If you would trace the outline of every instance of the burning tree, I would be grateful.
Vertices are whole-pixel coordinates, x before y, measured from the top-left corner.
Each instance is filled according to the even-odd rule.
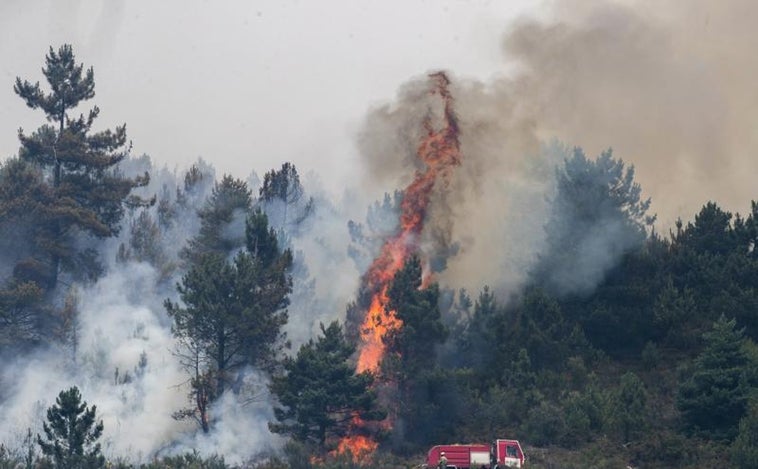
[[[341,327],[336,321],[327,326],[321,325],[322,336],[316,341],[311,340],[300,348],[296,357],[284,359],[284,369],[286,373],[272,378],[271,390],[284,407],[275,409],[276,423],[268,424],[273,432],[291,435],[295,439],[302,442],[314,442],[324,449],[330,437],[341,437],[345,435],[355,415],[365,421],[383,420],[385,413],[376,409],[376,394],[370,389],[374,382],[374,374],[365,371],[358,374],[348,361],[355,351],[355,347],[346,341]]]
[[[436,311],[436,287],[418,295],[408,292],[429,285],[430,273],[422,267],[421,259],[413,256],[419,251],[418,241],[423,230],[426,216],[435,187],[448,184],[452,171],[461,161],[458,123],[453,108],[453,98],[448,88],[450,81],[443,72],[430,75],[432,86],[429,94],[439,97],[443,101],[442,123],[435,128],[431,115],[422,123],[425,133],[415,152],[421,167],[416,173],[412,182],[404,189],[400,205],[399,226],[397,233],[387,239],[363,278],[363,289],[367,294],[367,311],[361,327],[357,367],[358,372],[368,371],[379,372],[389,344],[393,347],[393,353],[399,352],[406,346],[411,350],[405,339],[414,335],[411,331],[401,332],[405,326],[402,318],[416,319],[417,307],[426,302],[426,306],[420,306],[425,311]],[[353,422],[354,431],[342,441],[339,451],[351,450],[355,455],[357,448],[368,448],[360,430],[365,424],[357,417]],[[443,329],[435,327],[433,334],[443,338]],[[399,280],[392,291],[391,285],[397,274]],[[398,307],[410,308],[402,312],[396,311]]]
[[[417,156],[424,165],[424,171],[418,171],[410,185],[405,189],[400,207],[400,220],[398,233],[386,241],[364,277],[364,286],[371,295],[370,305],[363,324],[359,351],[358,370],[377,370],[384,353],[385,346],[383,340],[388,332],[399,329],[402,325],[388,304],[389,300],[387,292],[391,280],[418,248],[417,243],[423,228],[433,189],[438,182],[447,183],[453,168],[460,164],[460,149],[458,123],[452,108],[453,100],[448,88],[449,80],[445,74],[440,72],[430,75],[434,82],[432,94],[439,95],[444,101],[444,123],[441,129],[435,131],[429,118],[424,123],[426,134],[417,150]]]
[[[430,412],[436,414],[440,409],[435,397],[441,390],[434,373],[436,362],[436,347],[446,340],[448,332],[442,322],[438,305],[439,289],[437,283],[424,287],[421,260],[414,254],[395,275],[388,289],[388,307],[394,312],[402,327],[388,332],[384,339],[386,350],[381,366],[382,374],[396,389],[395,409],[397,418],[403,420],[403,430],[399,436],[404,444],[417,442],[426,438],[433,432],[429,425]]]

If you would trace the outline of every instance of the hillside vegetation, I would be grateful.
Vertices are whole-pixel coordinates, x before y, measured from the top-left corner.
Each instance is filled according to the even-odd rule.
[[[130,156],[124,127],[98,132],[91,130],[100,109],[75,117],[79,105],[94,96],[94,73],[77,64],[70,46],[49,52],[44,70],[51,91],[18,79],[15,92],[33,109],[41,109],[48,123],[31,133],[20,131],[20,152],[0,164],[0,352],[3,358],[0,399],[2,416],[33,415],[31,423],[4,420],[0,467],[130,467],[216,468],[238,466],[313,468],[410,467],[421,464],[429,447],[443,443],[485,442],[504,437],[521,440],[531,468],[645,468],[758,467],[758,203],[745,215],[729,213],[710,200],[689,220],[681,220],[667,233],[655,231],[655,217],[630,167],[609,150],[592,159],[579,148],[564,152],[553,173],[555,189],[540,227],[545,240],[526,274],[526,282],[503,295],[497,276],[474,291],[437,283],[428,271],[440,272],[457,251],[453,239],[446,252],[417,252],[393,275],[386,295],[402,327],[385,336],[380,372],[355,370],[367,292],[356,290],[353,304],[340,304],[315,287],[334,284],[299,247],[306,244],[325,258],[349,257],[360,274],[396,226],[402,190],[369,205],[366,220],[337,224],[351,242],[334,247],[325,223],[338,209],[322,193],[308,193],[294,165],[286,162],[259,178],[216,177],[213,168],[200,161],[181,174],[154,167],[151,158]],[[24,385],[26,368],[46,362],[70,383],[57,389]],[[167,429],[153,452],[120,453],[140,432],[154,429],[158,418]],[[340,441],[357,433],[376,447],[369,459],[338,452]],[[111,355],[117,339],[101,332],[114,320],[131,345],[120,369]],[[46,393],[46,401],[27,406],[21,397],[30,389]],[[121,292],[96,287],[117,275],[126,276]],[[223,453],[228,432],[249,443]],[[132,309],[116,310],[115,294],[123,294]],[[151,394],[176,392],[152,407]],[[252,419],[230,428],[228,423],[243,414]],[[153,348],[149,344],[163,333],[166,341]],[[492,252],[507,248],[493,243]]]

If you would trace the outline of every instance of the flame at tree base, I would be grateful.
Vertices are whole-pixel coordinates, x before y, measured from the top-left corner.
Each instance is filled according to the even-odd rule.
[[[370,460],[372,455],[376,450],[378,446],[378,443],[369,437],[362,435],[351,435],[353,436],[348,436],[341,440],[336,451],[336,455],[345,454],[349,451],[355,461],[366,462]]]

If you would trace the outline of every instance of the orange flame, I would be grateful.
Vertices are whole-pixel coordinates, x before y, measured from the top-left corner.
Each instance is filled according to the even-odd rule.
[[[370,455],[375,451],[379,444],[367,436],[361,435],[352,435],[344,438],[339,444],[337,450],[337,454],[344,454],[349,450],[353,456],[355,458],[366,463],[370,459]]]
[[[379,363],[384,352],[384,344],[382,339],[389,330],[396,330],[402,325],[402,321],[395,317],[394,312],[384,310],[388,300],[385,289],[374,296],[361,330],[361,334],[362,346],[357,365],[357,372],[370,371],[376,371]]]
[[[402,322],[395,313],[387,308],[388,302],[387,290],[391,281],[417,247],[418,239],[423,229],[431,194],[438,180],[447,185],[453,167],[460,165],[461,157],[458,137],[459,129],[453,109],[453,100],[448,88],[450,81],[442,71],[430,75],[434,85],[431,94],[440,96],[444,104],[443,124],[439,130],[434,130],[430,117],[423,122],[426,134],[417,149],[417,155],[424,168],[416,172],[413,180],[403,193],[398,234],[387,240],[364,276],[364,281],[372,295],[371,303],[361,328],[357,372],[369,371],[377,372],[385,351],[384,338],[390,332],[402,328]],[[344,438],[339,445],[338,454],[350,449],[354,456],[367,449],[372,452],[377,448],[377,443],[361,434]],[[353,420],[354,427],[360,428],[365,424],[357,417]]]
[[[416,172],[414,179],[404,192],[401,204],[400,225],[399,233],[386,241],[377,257],[367,271],[366,278],[369,289],[373,294],[371,305],[362,326],[360,351],[357,368],[359,372],[367,370],[376,371],[384,354],[384,345],[382,339],[390,331],[399,329],[402,324],[393,311],[385,309],[388,302],[387,291],[389,283],[417,247],[417,240],[423,228],[431,193],[438,179],[447,184],[452,168],[460,164],[460,146],[458,138],[459,129],[453,110],[453,99],[448,89],[449,79],[442,71],[429,76],[436,82],[431,94],[439,94],[444,102],[444,124],[440,130],[433,129],[430,119],[426,119],[424,126],[427,134],[417,149],[417,156],[424,165],[426,170]]]

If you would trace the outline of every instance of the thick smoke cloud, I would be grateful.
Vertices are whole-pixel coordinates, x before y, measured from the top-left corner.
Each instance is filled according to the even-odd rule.
[[[554,187],[554,167],[570,154],[560,146],[581,146],[591,158],[612,147],[616,157],[633,166],[645,197],[652,197],[651,214],[658,214],[657,231],[667,233],[676,218],[690,219],[707,200],[715,200],[729,211],[746,211],[754,194],[752,176],[758,169],[758,139],[753,129],[758,114],[754,77],[758,59],[752,50],[756,33],[749,20],[758,8],[753,2],[605,2],[559,1],[539,19],[525,18],[510,26],[503,38],[504,69],[510,72],[485,83],[453,75],[456,111],[460,119],[463,160],[442,206],[438,203],[430,218],[431,225],[448,231],[442,237],[457,243],[458,250],[440,279],[451,286],[465,286],[477,290],[486,282],[504,293],[517,291],[543,245],[546,214]],[[421,76],[401,89],[396,103],[376,109],[367,118],[361,141],[371,181],[400,188],[407,178],[420,129],[419,118],[429,111],[429,101],[424,93],[426,78]],[[614,258],[597,259],[602,272],[615,263]],[[562,145],[549,144],[556,138]],[[602,239],[589,244],[603,245]]]
[[[653,211],[658,213],[662,228],[666,231],[676,217],[688,219],[710,198],[730,210],[746,211],[755,195],[750,176],[758,169],[758,161],[754,158],[758,145],[754,128],[757,115],[755,77],[758,60],[753,50],[757,33],[750,20],[758,11],[758,5],[748,1],[713,2],[698,0],[689,2],[643,1],[625,4],[572,1],[558,3],[552,21],[523,21],[514,26],[504,38],[504,54],[508,61],[516,64],[521,73],[515,78],[494,83],[498,95],[509,95],[520,102],[524,120],[534,122],[539,136],[546,138],[557,137],[568,144],[582,146],[590,156],[612,146],[616,155],[635,166],[644,191],[653,198]]]
[[[30,428],[34,434],[40,433],[45,409],[53,404],[59,391],[77,385],[88,403],[96,405],[105,425],[104,448],[106,454],[142,459],[171,442],[174,435],[186,426],[175,421],[167,411],[185,400],[185,391],[176,386],[186,380],[172,355],[173,339],[163,313],[149,299],[159,299],[154,291],[156,276],[152,268],[143,264],[133,264],[111,273],[93,286],[78,291],[80,314],[77,322],[76,351],[73,344],[60,345],[15,362],[2,370],[2,382],[7,394],[0,407],[0,441],[14,442]]]
[[[526,270],[543,241],[542,227],[547,209],[547,195],[552,191],[554,162],[564,152],[556,147],[542,146],[531,127],[517,117],[514,103],[483,84],[463,81],[452,75],[451,91],[455,100],[454,108],[459,121],[462,162],[448,183],[438,180],[420,244],[423,252],[430,257],[442,256],[447,262],[442,267],[438,277],[445,285],[477,291],[486,283],[511,293],[524,281]],[[362,153],[366,160],[370,181],[380,187],[401,189],[407,185],[418,167],[415,152],[425,131],[422,122],[429,116],[433,125],[441,113],[439,98],[430,94],[430,82],[427,76],[421,76],[409,83],[401,90],[395,103],[376,109],[369,114],[360,140]]]

